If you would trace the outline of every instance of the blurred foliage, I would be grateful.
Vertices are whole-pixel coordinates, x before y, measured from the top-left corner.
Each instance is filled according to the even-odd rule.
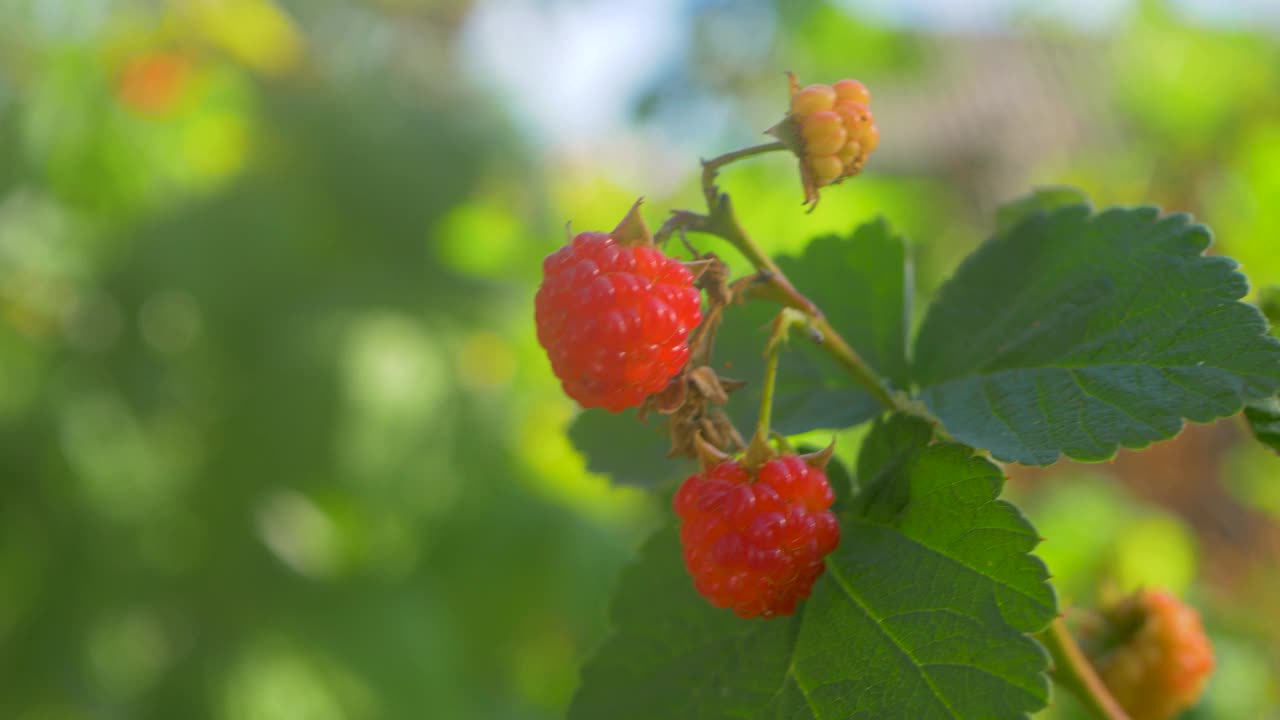
[[[631,61],[611,38],[614,59],[554,52],[565,34],[581,43],[628,5],[437,0],[193,0],[189,2],[0,0],[0,624],[0,718],[548,718],[563,715],[582,660],[605,635],[607,598],[620,569],[664,510],[657,500],[588,472],[564,435],[575,411],[551,377],[529,323],[540,258],[562,241],[566,219],[579,229],[610,227],[639,194],[655,223],[671,205],[697,205],[695,159],[755,141],[780,113],[785,68],[818,82],[856,74],[875,91],[884,140],[864,176],[827,194],[816,213],[803,216],[793,162],[774,157],[724,173],[748,226],[772,249],[799,256],[807,239],[882,216],[913,245],[922,291],[932,287],[993,227],[992,209],[1033,184],[1078,184],[1101,204],[1151,202],[1194,213],[1217,232],[1216,251],[1239,258],[1256,286],[1280,282],[1280,94],[1280,46],[1272,28],[1201,24],[1160,3],[1144,2],[1112,27],[1090,32],[1016,20],[1000,35],[890,25],[821,1],[644,4],[671,46],[626,93],[616,114],[593,114],[601,86],[570,82],[595,66],[607,73]],[[1253,611],[1280,603],[1278,459],[1236,430],[1199,452],[1211,474],[1175,503],[1100,477],[1076,482],[1061,474],[1013,484],[1044,536],[1044,554],[1066,599],[1088,603],[1102,584],[1166,583],[1202,604],[1221,666],[1200,717],[1257,718],[1280,704],[1280,629]],[[1226,502],[1248,530],[1224,545],[1183,510]],[[530,103],[543,103],[568,130],[554,136],[528,119]],[[1067,131],[1017,144],[1023,131],[1070,115]],[[1041,41],[1062,51],[1045,62]],[[483,54],[498,46],[506,65]]]

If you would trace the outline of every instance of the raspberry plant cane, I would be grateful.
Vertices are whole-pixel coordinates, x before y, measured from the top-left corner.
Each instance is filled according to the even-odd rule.
[[[703,210],[675,210],[653,237],[659,247],[677,236],[690,248],[707,301],[700,324],[689,333],[690,359],[665,387],[631,413],[583,412],[569,432],[592,469],[661,490],[687,477],[672,502],[675,518],[653,536],[621,579],[610,614],[613,633],[585,665],[569,718],[1024,718],[1051,702],[1051,681],[1079,695],[1095,718],[1128,717],[1062,619],[1047,568],[1033,553],[1041,538],[1016,507],[1001,499],[1004,461],[1046,466],[1064,457],[1095,462],[1176,434],[1186,421],[1208,422],[1280,393],[1280,348],[1257,309],[1242,302],[1248,284],[1229,258],[1205,256],[1211,234],[1184,214],[1163,215],[1151,207],[1097,209],[1071,188],[1038,191],[1001,209],[990,237],[939,288],[913,331],[910,248],[882,219],[862,224],[847,235],[816,237],[799,255],[771,258],[753,239],[717,179],[726,166],[774,151],[796,155],[807,205],[865,168],[877,140],[865,86],[849,81],[805,88],[791,80],[791,102],[773,134],[781,140],[727,153],[702,163]],[[835,519],[833,532],[814,533],[812,546],[774,576],[747,562],[745,547],[774,537],[768,530],[752,535],[760,492],[770,513],[782,505],[769,468],[779,462],[821,470],[825,483],[806,484],[805,517]],[[870,423],[851,469],[832,456],[805,459],[787,450],[786,435],[845,429]],[[713,252],[693,246],[701,236],[724,242],[751,262],[755,271],[734,279]],[[843,101],[851,124],[835,129],[828,116]],[[785,328],[801,327],[808,342],[780,343]],[[755,418],[759,423],[748,444],[735,429]],[[842,162],[840,173],[821,167],[832,154]]]

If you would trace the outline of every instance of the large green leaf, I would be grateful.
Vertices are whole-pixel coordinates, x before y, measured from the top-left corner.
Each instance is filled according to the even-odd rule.
[[[909,311],[910,271],[905,244],[882,219],[861,225],[849,237],[823,236],[812,240],[801,257],[781,256],[777,263],[796,287],[825,311],[829,321],[875,370],[899,387],[905,388],[909,372],[905,354]],[[850,380],[844,370],[821,349],[796,332],[781,360],[775,394],[772,425],[780,432],[791,434],[817,429],[845,428],[864,422],[880,412],[880,405]],[[730,411],[743,434],[749,434],[756,419],[769,323],[779,309],[773,304],[755,302],[728,308],[717,339],[714,367],[722,374],[749,382],[746,388],[732,396]]]
[[[582,682],[568,714],[569,720],[649,720],[667,718],[689,720],[751,717],[776,694],[791,662],[801,615],[772,620],[743,621],[728,611],[714,608],[697,595],[683,566],[678,531],[669,525],[648,541],[636,563],[625,572],[615,592],[611,615],[615,631],[583,668]]]
[[[1001,233],[1011,230],[1034,214],[1048,212],[1063,207],[1075,205],[1090,205],[1089,201],[1085,193],[1077,188],[1068,186],[1052,186],[1039,188],[1000,207],[996,215],[996,232]]]
[[[664,416],[653,412],[642,423],[634,409],[614,414],[600,408],[581,412],[571,423],[568,434],[573,444],[585,457],[589,471],[610,475],[614,483],[650,487],[685,476],[695,467],[689,458],[669,458],[670,440]]]
[[[1073,206],[1033,213],[974,252],[939,292],[927,314],[915,345],[915,373],[922,398],[958,440],[986,449],[1000,459],[1047,465],[1063,455],[1082,460],[1104,460],[1120,446],[1140,447],[1178,433],[1184,419],[1205,422],[1238,412],[1244,401],[1273,394],[1280,386],[1280,343],[1265,335],[1265,323],[1257,310],[1239,301],[1248,285],[1229,258],[1203,256],[1211,234],[1184,215],[1159,216],[1155,208],[1112,209],[1095,215],[1085,206]]]
[[[800,258],[781,257],[778,261],[780,267],[803,293],[825,311],[829,321],[878,373],[900,388],[905,388],[909,378],[909,369],[906,357],[911,298],[912,268],[903,239],[894,233],[883,218],[858,226],[850,237],[824,236],[812,240]]]
[[[1027,634],[1043,628],[1057,612],[1044,565],[1028,553],[1037,542],[1036,533],[1013,507],[996,499],[1004,479],[993,465],[957,444],[932,445],[908,419],[895,419],[874,429],[865,446],[870,458],[859,467],[906,488],[906,505],[880,522],[852,515],[842,518],[842,538],[812,596],[791,618],[741,621],[727,611],[716,610],[696,595],[682,566],[678,536],[674,526],[657,533],[622,579],[612,610],[614,633],[586,666],[570,719],[732,718],[845,719],[882,720],[932,718],[999,720],[1024,717],[1047,703],[1046,655]]]

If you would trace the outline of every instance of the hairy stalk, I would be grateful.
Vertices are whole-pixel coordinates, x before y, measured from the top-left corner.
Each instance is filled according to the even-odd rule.
[[[1072,636],[1063,619],[1059,617],[1038,637],[1049,652],[1053,662],[1052,676],[1055,683],[1077,696],[1092,715],[1099,720],[1129,720],[1129,716],[1109,692]]]

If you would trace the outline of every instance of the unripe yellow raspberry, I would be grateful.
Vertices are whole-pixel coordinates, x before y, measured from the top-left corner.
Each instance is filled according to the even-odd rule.
[[[1112,626],[1129,628],[1128,633],[1119,643],[1099,653],[1095,661],[1099,674],[1113,695],[1133,720],[1169,720],[1195,704],[1201,695],[1215,664],[1211,645],[1196,610],[1168,592],[1152,590],[1144,590],[1102,611]]]
[[[868,154],[874,150],[878,146],[879,136],[878,129],[874,123],[865,127],[855,141],[861,145],[863,153]]]
[[[854,101],[844,100],[837,103],[834,110],[840,117],[850,136],[857,136],[863,128],[871,123],[872,117],[868,107]]]
[[[870,94],[864,84],[859,81],[852,79],[844,79],[834,83],[832,87],[836,95],[839,100],[849,100],[865,106],[870,104]]]
[[[837,152],[845,145],[848,135],[840,116],[834,112],[828,111],[814,113],[804,118],[801,125],[801,133],[805,146],[805,152],[807,156],[816,156],[831,155]]]
[[[878,143],[878,133],[869,107],[870,95],[865,86],[856,80],[840,80],[832,86],[816,84],[801,88],[793,74],[789,75],[791,102],[787,117],[768,132],[777,137],[799,157],[806,202],[817,204],[819,188],[835,183],[860,172],[869,154]]]
[[[798,92],[792,102],[791,111],[794,115],[803,117],[817,112],[830,111],[834,107],[837,97],[835,90],[830,86],[819,84],[813,84]]]
[[[860,144],[855,140],[846,143],[840,150],[837,155],[846,169],[846,173],[853,174],[856,163],[861,161],[863,154]]]
[[[827,154],[808,158],[808,163],[815,182],[818,186],[828,185],[839,179],[844,173],[845,165],[837,155]]]

